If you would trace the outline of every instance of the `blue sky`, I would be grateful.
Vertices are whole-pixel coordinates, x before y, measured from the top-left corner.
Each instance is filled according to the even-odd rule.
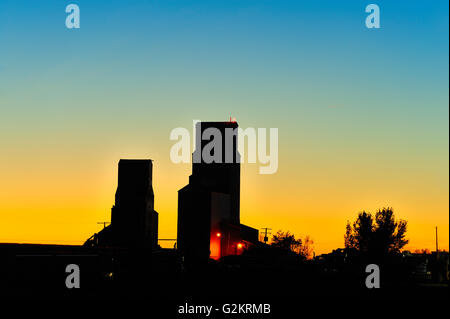
[[[233,115],[243,127],[278,127],[280,138],[280,180],[290,177],[286,172],[302,163],[306,165],[328,164],[337,180],[341,164],[356,172],[370,172],[381,177],[389,170],[388,179],[395,175],[410,176],[398,185],[408,190],[412,178],[423,178],[423,185],[407,194],[413,198],[428,188],[440,197],[425,197],[411,218],[426,210],[426,202],[440,202],[436,218],[448,225],[448,118],[449,56],[448,1],[374,1],[381,10],[381,29],[367,29],[365,7],[373,1],[42,1],[1,0],[0,6],[0,155],[3,159],[0,173],[20,171],[20,164],[33,166],[33,158],[51,162],[56,151],[74,159],[83,158],[109,158],[113,163],[117,156],[142,156],[144,149],[154,149],[149,155],[168,162],[169,134],[174,127],[191,127],[193,119],[210,120],[225,120]],[[81,14],[81,29],[70,30],[65,27],[65,6],[71,3],[79,4]],[[178,184],[168,191],[176,195]],[[177,202],[167,195],[167,201]]]

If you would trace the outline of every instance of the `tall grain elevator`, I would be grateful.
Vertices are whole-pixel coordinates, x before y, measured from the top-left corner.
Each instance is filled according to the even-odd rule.
[[[258,230],[240,224],[240,156],[237,150],[238,137],[237,133],[238,123],[230,121],[231,122],[200,122],[196,124],[195,132],[196,136],[196,147],[193,154],[192,174],[189,178],[189,184],[178,191],[178,248],[184,256],[187,262],[204,262],[209,258],[218,259],[223,256],[240,253],[243,248],[258,241]],[[209,162],[204,159],[204,152],[221,152],[216,157],[217,161]],[[212,140],[217,148],[210,148]]]

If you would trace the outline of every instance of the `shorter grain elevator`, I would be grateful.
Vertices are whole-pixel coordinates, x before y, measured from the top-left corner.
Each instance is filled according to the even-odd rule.
[[[111,210],[111,225],[105,228],[97,234],[94,235],[84,244],[90,246],[117,247],[131,248],[150,249],[157,247],[158,237],[158,214],[154,209],[154,196],[152,184],[152,160],[120,159],[118,167],[118,184],[115,196],[115,203]]]

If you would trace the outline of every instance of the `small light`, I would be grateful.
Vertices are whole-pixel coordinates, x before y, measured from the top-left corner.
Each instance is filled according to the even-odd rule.
[[[217,237],[221,237],[221,233],[219,232],[217,233],[216,234]]]
[[[237,246],[240,250],[241,249],[243,245],[240,243],[239,242]]]

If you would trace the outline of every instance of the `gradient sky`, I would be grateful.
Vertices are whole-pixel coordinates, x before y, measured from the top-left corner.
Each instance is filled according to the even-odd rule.
[[[397,217],[408,220],[409,249],[424,248],[434,249],[436,225],[439,229],[440,246],[448,250],[449,236],[449,41],[449,9],[447,1],[143,1],[39,1],[1,0],[0,5],[0,242],[58,243],[79,244],[103,227],[96,222],[109,221],[117,182],[117,165],[120,158],[154,158],[155,209],[160,213],[160,238],[176,238],[177,190],[187,184],[191,169],[190,164],[172,164],[168,153],[174,142],[169,140],[170,131],[177,127],[191,128],[193,119],[216,121],[236,117],[241,127],[277,127],[279,131],[279,169],[275,175],[258,175],[258,165],[243,164],[241,178],[241,222],[256,228],[267,227],[313,238],[316,253],[324,253],[343,246],[345,224],[363,210],[373,212],[382,207],[392,206]],[[77,3],[81,11],[81,29],[71,31],[65,27],[65,5]],[[377,3],[381,11],[381,29],[366,29],[365,24],[365,5]]]

